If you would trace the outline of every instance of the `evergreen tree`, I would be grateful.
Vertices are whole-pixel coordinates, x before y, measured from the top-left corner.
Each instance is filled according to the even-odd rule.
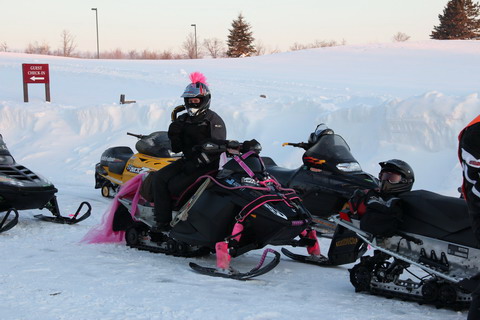
[[[480,11],[480,5],[470,0],[450,0],[447,4],[443,12],[443,15],[439,15],[440,24],[434,28],[430,36],[433,39],[443,40],[452,39],[472,39],[480,37],[480,21],[479,17]]]
[[[253,44],[254,40],[251,29],[250,25],[245,21],[243,15],[239,14],[238,18],[232,22],[232,29],[229,29],[230,35],[229,33],[227,42],[228,48],[226,55],[229,57],[239,57],[250,56],[256,52],[256,50]]]

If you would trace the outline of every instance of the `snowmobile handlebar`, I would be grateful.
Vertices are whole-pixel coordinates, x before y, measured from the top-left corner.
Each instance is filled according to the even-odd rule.
[[[299,143],[291,143],[287,142],[282,144],[282,147],[286,146],[290,146],[297,147],[307,150],[309,147],[308,143],[301,142]]]
[[[182,112],[182,111],[186,110],[186,107],[184,105],[180,105],[176,107],[175,107],[171,114],[171,120],[172,122],[176,120],[177,118],[178,113]]]
[[[133,136],[139,139],[142,139],[146,137],[145,135],[130,133],[131,132],[127,132],[127,135]]]

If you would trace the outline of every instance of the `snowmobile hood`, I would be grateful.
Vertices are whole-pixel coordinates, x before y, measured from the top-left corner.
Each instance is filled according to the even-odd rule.
[[[341,136],[334,134],[328,134],[320,137],[317,142],[310,147],[304,154],[302,157],[305,165],[316,168],[333,172],[358,172],[362,170],[358,162],[353,156],[350,151],[350,148],[346,142]]]
[[[27,168],[21,165],[15,163],[11,165],[4,165],[0,164],[0,189],[4,189],[6,187],[13,188],[11,187],[20,188],[42,188],[46,187],[49,188],[53,187],[53,184],[45,178],[33,172]]]

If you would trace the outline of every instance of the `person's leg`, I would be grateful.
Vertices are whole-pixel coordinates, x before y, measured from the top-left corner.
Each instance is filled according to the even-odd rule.
[[[169,181],[173,178],[181,173],[183,168],[183,160],[178,160],[154,173],[153,174],[152,183],[154,204],[155,210],[155,218],[158,227],[162,227],[168,225],[171,220],[172,209],[172,205],[171,194],[168,187]]]

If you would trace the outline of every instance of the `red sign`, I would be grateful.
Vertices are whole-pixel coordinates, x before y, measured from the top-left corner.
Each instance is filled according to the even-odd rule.
[[[49,83],[49,65],[47,64],[22,64],[23,76],[23,82],[26,83]]]

